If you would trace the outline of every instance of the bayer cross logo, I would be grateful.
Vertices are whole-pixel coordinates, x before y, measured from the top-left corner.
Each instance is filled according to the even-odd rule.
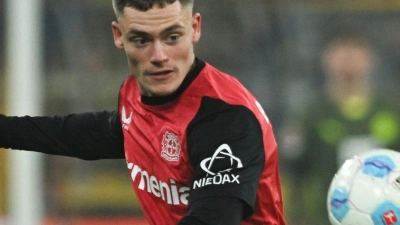
[[[167,160],[172,162],[174,161],[178,163],[181,150],[181,146],[178,139],[178,136],[170,132],[166,131],[164,135],[163,136],[162,145],[162,149],[161,156]]]
[[[243,166],[241,160],[233,155],[232,152],[231,148],[226,144],[222,144],[215,152],[212,157],[207,158],[202,161],[200,165],[203,170],[209,174],[213,176],[219,173],[224,172],[228,172],[232,170],[236,165],[236,168],[242,168]],[[220,171],[212,171],[211,169],[216,159],[229,159],[230,161],[230,168]]]

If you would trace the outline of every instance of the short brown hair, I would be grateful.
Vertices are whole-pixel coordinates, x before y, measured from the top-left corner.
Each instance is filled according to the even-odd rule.
[[[166,4],[172,4],[177,1],[179,1],[183,7],[194,3],[194,0],[113,0],[113,5],[114,11],[117,17],[122,13],[125,7],[130,7],[136,9],[140,11],[146,11],[150,9],[155,5],[159,5],[161,7],[165,7]]]

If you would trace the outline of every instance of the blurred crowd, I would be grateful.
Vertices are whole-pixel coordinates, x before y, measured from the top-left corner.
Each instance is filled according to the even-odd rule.
[[[351,155],[372,148],[389,148],[400,151],[400,104],[397,100],[400,96],[400,62],[400,1],[390,1],[377,5],[376,1],[365,1],[357,6],[357,0],[315,5],[307,1],[284,1],[280,2],[260,0],[244,1],[240,0],[202,0],[196,2],[196,8],[203,16],[203,32],[207,33],[196,48],[198,57],[235,76],[255,94],[273,124],[279,148],[285,213],[289,225],[328,224],[326,206],[327,187],[342,162]],[[46,94],[45,113],[49,115],[117,108],[117,97],[119,86],[128,74],[124,55],[114,47],[111,32],[111,22],[114,17],[109,1],[99,1],[77,0],[65,1],[45,0],[44,42]],[[46,180],[46,213],[51,217],[65,217],[69,218],[91,216],[126,217],[141,216],[141,212],[132,193],[125,163],[120,161],[83,162],[65,157],[47,156],[44,168]],[[5,58],[5,33],[0,31],[0,96],[4,96]],[[0,200],[6,195],[6,153],[0,150]],[[5,30],[5,0],[0,0],[0,30]],[[0,201],[0,215],[6,215],[7,209],[6,201]],[[0,113],[7,113],[4,98],[0,97]],[[93,191],[93,186],[101,187]]]
[[[292,224],[302,225],[311,224],[329,224],[326,206],[327,191],[333,176],[346,159],[372,149],[391,149],[400,150],[400,117],[399,110],[400,105],[395,100],[377,93],[377,88],[373,81],[374,69],[378,60],[376,55],[365,37],[355,33],[338,33],[321,52],[321,64],[323,81],[307,108],[299,113],[296,117],[287,119],[285,126],[281,128],[280,139],[281,158],[284,169],[284,173],[288,179],[288,192],[287,201],[290,207],[287,215]]]

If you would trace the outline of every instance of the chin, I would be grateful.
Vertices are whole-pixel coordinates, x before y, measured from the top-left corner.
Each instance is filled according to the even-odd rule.
[[[150,97],[160,97],[167,96],[172,94],[177,90],[175,89],[165,89],[161,90],[159,89],[160,90],[155,90],[150,93]]]

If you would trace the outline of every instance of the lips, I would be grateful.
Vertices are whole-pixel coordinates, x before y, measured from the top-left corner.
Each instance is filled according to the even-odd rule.
[[[145,73],[147,77],[154,81],[160,82],[164,82],[168,80],[172,77],[174,70],[170,69],[162,69],[164,70],[149,71],[146,73]]]
[[[149,72],[148,75],[157,76],[164,76],[169,74],[173,72],[173,70],[160,70],[162,71],[157,71]]]

